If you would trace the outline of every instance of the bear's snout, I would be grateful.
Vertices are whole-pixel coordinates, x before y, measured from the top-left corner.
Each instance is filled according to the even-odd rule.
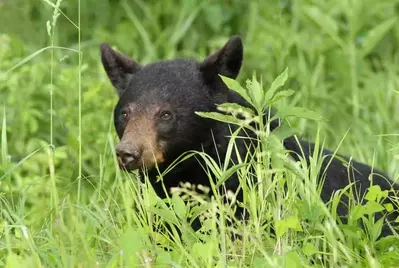
[[[119,143],[116,147],[115,149],[118,161],[118,163],[120,167],[125,169],[130,170],[138,168],[138,165],[140,161],[142,153],[142,150],[140,146],[136,146],[132,144],[128,143]]]

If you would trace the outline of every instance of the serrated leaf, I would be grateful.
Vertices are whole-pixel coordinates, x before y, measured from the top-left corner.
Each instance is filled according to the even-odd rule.
[[[269,100],[267,104],[269,105],[276,102],[281,99],[288,97],[294,94],[295,92],[296,91],[290,89],[288,90],[283,90],[278,92]]]
[[[247,81],[247,87],[252,100],[252,103],[256,104],[256,108],[258,109],[262,109],[263,108],[264,98],[264,91],[261,84],[256,80],[255,73],[252,78],[252,81]]]
[[[220,76],[222,80],[226,85],[227,87],[236,92],[245,99],[248,103],[252,104],[251,99],[246,90],[246,89],[241,86],[236,80],[220,75]]]
[[[194,112],[198,115],[202,117],[211,119],[226,123],[238,125],[242,125],[242,121],[234,117],[235,116],[220,114],[222,113],[212,112]]]
[[[250,108],[246,107],[236,103],[224,103],[219,105],[218,104],[218,108],[222,108],[220,109],[227,112],[231,112],[233,111],[237,113],[239,113],[243,115],[248,114],[246,115],[254,116],[255,114],[254,110]]]
[[[302,248],[302,252],[307,256],[310,256],[318,252],[318,250],[313,244],[309,243],[305,243]]]
[[[396,22],[396,18],[394,17],[389,19],[388,19],[376,26],[368,32],[367,36],[365,37],[361,51],[362,56],[366,56],[368,54],[374,49],[378,42],[380,42],[387,32],[394,26]]]
[[[284,85],[288,77],[288,67],[276,78],[275,78],[270,87],[268,91],[266,92],[264,102],[265,104],[269,102],[272,98],[277,90],[282,86]]]
[[[296,117],[309,119],[319,121],[324,119],[323,117],[315,112],[302,107],[285,107],[285,108],[278,111],[275,117],[283,117],[294,116]]]

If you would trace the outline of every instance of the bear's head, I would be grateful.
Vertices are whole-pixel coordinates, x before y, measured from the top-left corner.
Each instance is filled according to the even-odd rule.
[[[115,51],[107,44],[101,44],[101,57],[104,68],[111,82],[119,95],[119,100],[114,110],[114,124],[120,140],[116,147],[116,152],[119,164],[123,169],[132,170],[142,167],[151,168],[156,164],[169,163],[185,151],[199,149],[204,139],[209,137],[213,123],[196,115],[195,111],[215,111],[217,104],[227,101],[228,90],[218,74],[235,79],[240,70],[243,56],[243,48],[241,38],[233,35],[224,46],[201,62],[179,59],[175,60],[161,61],[146,65],[142,65],[130,58]]]

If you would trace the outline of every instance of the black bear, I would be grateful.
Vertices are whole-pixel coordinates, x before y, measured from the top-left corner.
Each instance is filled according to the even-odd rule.
[[[216,105],[226,102],[238,103],[249,107],[245,100],[226,86],[219,75],[235,79],[239,73],[243,58],[243,45],[240,37],[232,36],[224,46],[201,62],[187,59],[165,60],[143,66],[132,59],[115,51],[107,44],[101,44],[101,58],[105,71],[120,97],[114,111],[115,128],[120,140],[116,147],[116,152],[120,167],[126,170],[145,170],[157,194],[162,198],[166,196],[161,182],[157,181],[158,174],[164,170],[177,158],[186,151],[193,150],[203,151],[216,159],[224,157],[233,126],[198,116],[195,111],[209,112],[216,111]],[[373,183],[379,185],[384,190],[391,190],[391,183],[386,175],[366,165],[353,161],[349,169],[339,160],[332,157],[332,152],[326,150],[322,168],[326,175],[321,197],[324,202],[329,201],[333,192],[348,185],[350,174],[355,179],[357,188],[361,197],[370,185],[369,177],[373,177]],[[179,186],[182,181],[209,186],[209,178],[202,165],[194,158],[190,158],[177,166],[164,176],[163,182],[166,189]],[[284,140],[284,146],[295,160],[299,160],[298,156],[303,154],[307,160],[312,153],[314,144],[303,141],[298,144],[293,136]],[[239,181],[235,174],[224,183],[224,189],[235,191],[239,188]],[[346,206],[343,204],[338,207],[338,214],[344,216],[347,212]],[[247,153],[247,146],[242,142],[238,146],[242,155]],[[384,227],[382,235],[392,233],[388,227]],[[237,199],[242,201],[242,192],[238,191]],[[270,128],[276,128],[279,124],[273,121]],[[343,196],[343,203],[347,202]]]

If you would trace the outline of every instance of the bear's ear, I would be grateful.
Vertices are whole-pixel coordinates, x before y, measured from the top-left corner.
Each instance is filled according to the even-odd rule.
[[[232,36],[222,48],[210,55],[200,64],[200,69],[203,74],[205,79],[213,79],[211,78],[218,74],[235,79],[238,75],[240,70],[243,58],[243,46],[242,41],[240,37],[235,35],[236,36]]]
[[[139,64],[130,58],[114,50],[107,44],[103,43],[100,47],[101,53],[101,58],[103,66],[111,82],[115,88],[119,96],[123,94],[132,75],[138,71],[141,67]]]

